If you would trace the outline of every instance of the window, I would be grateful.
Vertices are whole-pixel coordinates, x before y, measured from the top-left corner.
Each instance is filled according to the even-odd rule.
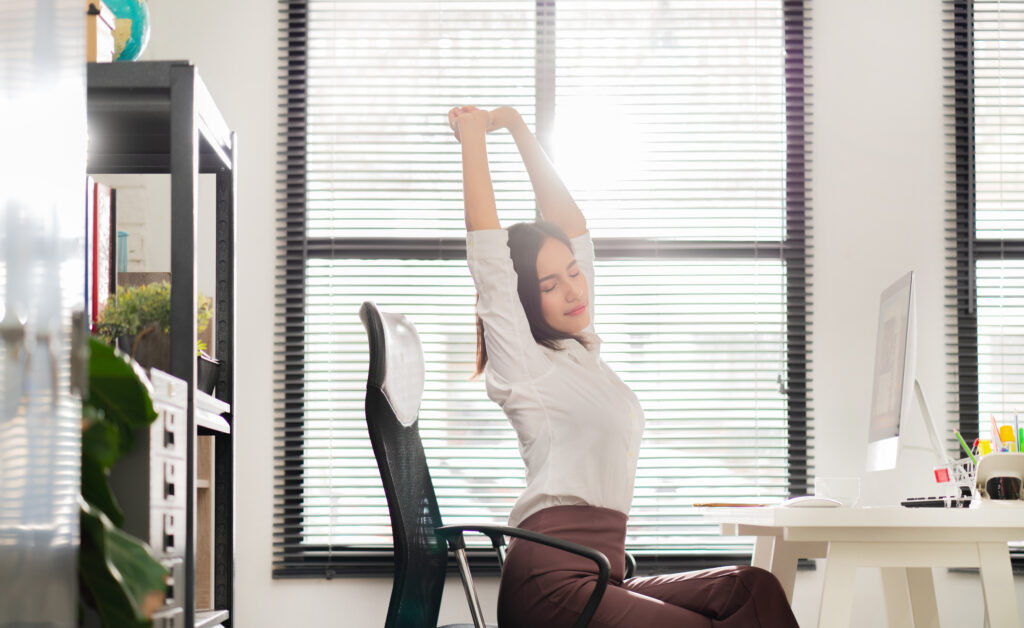
[[[630,1],[586,0],[313,0],[282,3],[282,24],[288,47],[282,71],[283,146],[281,161],[280,361],[277,384],[279,407],[275,576],[325,575],[390,566],[390,526],[363,414],[367,361],[366,336],[356,313],[365,299],[408,316],[421,332],[428,375],[419,424],[445,522],[476,521],[504,522],[525,481],[514,433],[479,381],[471,381],[475,347],[474,288],[465,263],[460,152],[445,123],[448,107],[515,105],[546,146],[587,217],[597,252],[595,296],[603,358],[640,396],[647,420],[627,543],[640,560],[709,560],[751,551],[749,546],[701,522],[693,503],[711,500],[772,501],[808,491],[809,439],[807,216],[805,101],[809,91],[804,68],[805,17],[802,2],[750,0]],[[535,218],[530,182],[508,134],[489,136],[490,162],[502,224]]]
[[[956,97],[946,111],[953,121],[956,184],[951,198],[948,233],[956,245],[955,265],[951,269],[949,286],[957,299],[954,362],[950,365],[957,385],[955,407],[965,439],[988,436],[991,416],[1010,421],[1024,400],[1024,302],[1021,297],[1024,283],[1024,156],[1019,147],[1024,128],[1024,77],[1021,56],[1024,46],[1024,3],[975,0],[947,2],[947,20],[951,22],[949,46],[953,52],[947,72]]]

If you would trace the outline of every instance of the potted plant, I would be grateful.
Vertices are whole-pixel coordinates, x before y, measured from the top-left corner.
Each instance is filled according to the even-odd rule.
[[[169,282],[164,281],[137,286],[122,286],[111,296],[99,317],[95,329],[96,335],[119,348],[145,367],[156,368],[166,372],[170,370],[170,308],[171,287]],[[206,392],[211,392],[216,383],[220,362],[205,354],[206,344],[197,337],[196,350],[198,358],[197,385]],[[212,317],[212,306],[210,300],[199,293],[197,301],[197,334],[204,332]]]
[[[144,628],[152,624],[151,618],[165,601],[167,571],[144,542],[122,530],[124,515],[108,482],[110,468],[131,449],[137,430],[146,429],[157,416],[147,389],[131,365],[101,342],[91,338],[87,388],[84,392],[82,406],[82,442],[80,504],[80,541],[78,564],[82,609],[80,616],[88,625],[92,616],[106,628]]]

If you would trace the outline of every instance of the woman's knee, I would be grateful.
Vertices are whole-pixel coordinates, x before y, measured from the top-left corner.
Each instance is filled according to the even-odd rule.
[[[744,585],[751,593],[758,592],[759,595],[763,595],[767,592],[771,591],[779,595],[785,595],[784,591],[780,583],[774,574],[762,568],[750,566],[741,566],[737,568],[737,576]]]

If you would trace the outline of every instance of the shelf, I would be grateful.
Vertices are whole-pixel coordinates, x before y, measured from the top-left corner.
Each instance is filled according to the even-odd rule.
[[[196,408],[210,413],[219,415],[230,412],[231,409],[230,404],[198,389],[195,393],[195,400]]]
[[[89,143],[87,171],[94,174],[109,173],[143,173],[166,174],[171,172],[170,150],[171,138],[171,90],[175,67],[190,67],[187,62],[135,62],[130,64],[118,63],[89,63],[87,69],[88,91],[87,108]],[[195,120],[199,138],[199,172],[210,173],[232,168],[234,149],[230,130],[201,79],[195,75]]]
[[[91,64],[87,65],[87,111],[89,131],[87,170],[90,174],[170,174],[171,334],[170,374],[183,382],[184,390],[180,400],[185,409],[184,463],[187,481],[184,503],[183,557],[181,593],[174,601],[184,609],[184,626],[210,628],[221,625],[233,628],[234,587],[235,447],[230,403],[234,400],[235,241],[236,221],[235,135],[227,125],[195,67],[186,61]],[[197,244],[199,205],[196,191],[200,174],[213,174],[216,181],[215,221],[216,226],[214,350],[223,363],[217,390],[220,400],[195,389],[194,341]],[[196,611],[213,606],[223,611]]]
[[[229,612],[226,610],[210,610],[208,611],[197,611],[195,619],[195,628],[212,628],[226,621],[229,617]]]
[[[196,422],[200,435],[221,434],[231,434],[231,427],[227,420],[221,415],[230,412],[230,405],[204,392],[196,390],[195,395],[195,410]]]

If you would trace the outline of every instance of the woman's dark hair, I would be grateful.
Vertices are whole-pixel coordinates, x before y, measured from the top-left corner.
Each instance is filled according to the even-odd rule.
[[[552,349],[560,349],[559,341],[565,339],[575,339],[586,345],[582,338],[556,330],[549,325],[544,318],[541,307],[540,285],[537,273],[537,258],[540,250],[548,239],[557,239],[573,251],[571,241],[561,228],[544,220],[530,223],[517,223],[508,228],[508,244],[514,269],[517,275],[517,291],[534,339],[537,343]],[[487,361],[487,355],[482,321],[478,314],[476,318],[477,334],[477,368],[474,378],[483,373]]]

